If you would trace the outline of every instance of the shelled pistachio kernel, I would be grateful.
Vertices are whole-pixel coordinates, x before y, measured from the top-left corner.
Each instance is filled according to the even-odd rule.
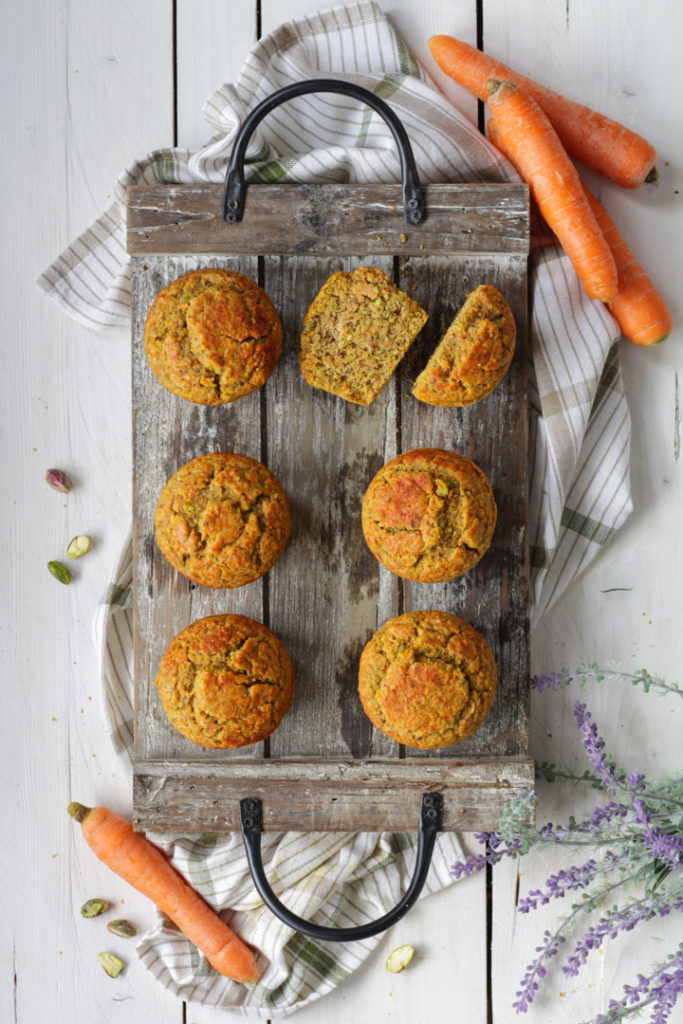
[[[49,561],[47,564],[48,569],[53,576],[60,582],[65,585],[71,583],[72,579],[72,575],[68,568],[58,561]]]
[[[80,912],[82,917],[89,918],[98,916],[108,910],[111,905],[109,901],[98,898],[87,900],[82,906]]]
[[[108,922],[107,927],[108,931],[118,936],[126,938],[131,938],[137,936],[137,928],[128,921],[124,919],[118,919]]]
[[[125,966],[125,962],[113,954],[105,951],[97,954],[97,959],[105,971],[110,977],[115,978],[121,973]]]
[[[85,554],[90,550],[91,544],[91,537],[87,535],[76,535],[70,542],[66,551],[69,558],[78,558]]]
[[[386,961],[386,969],[392,973],[397,973],[403,970],[409,964],[413,957],[415,950],[413,946],[407,944],[398,947],[390,953]]]

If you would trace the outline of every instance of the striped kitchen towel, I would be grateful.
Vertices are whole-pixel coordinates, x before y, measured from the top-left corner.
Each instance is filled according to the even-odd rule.
[[[423,182],[515,180],[515,172],[476,130],[433,86],[375,3],[361,1],[284,24],[254,47],[235,85],[224,85],[206,102],[205,113],[215,135],[199,152],[176,149],[153,152],[119,175],[116,202],[44,272],[39,284],[73,317],[91,326],[126,323],[130,294],[121,207],[130,183],[222,182],[235,133],[246,112],[269,93],[291,82],[327,74],[354,81],[390,101],[408,131]],[[550,243],[535,247],[532,262],[532,474],[530,535],[535,623],[626,519],[630,510],[629,469],[630,422],[618,365],[618,330],[603,306],[587,298],[561,249]],[[215,907],[231,907],[231,924],[260,950],[263,978],[255,987],[237,985],[214,973],[184,937],[161,919],[138,945],[143,962],[167,987],[185,999],[265,1018],[287,1015],[331,990],[364,960],[380,939],[347,944],[317,943],[292,932],[273,917],[254,896],[240,837],[205,836],[193,839],[156,836],[176,864]],[[398,900],[413,866],[414,835],[289,833],[264,836],[264,862],[278,895],[298,913],[321,923],[356,924],[380,915]],[[250,145],[247,181],[381,182],[401,180],[393,140],[382,119],[347,98],[325,94],[282,105],[262,122]],[[97,618],[107,722],[117,751],[130,761],[132,722],[131,551],[127,545]],[[453,881],[447,867],[461,856],[457,836],[440,835],[425,892],[434,892]]]
[[[222,182],[237,129],[248,111],[273,91],[293,82],[326,75],[358,83],[390,102],[410,136],[421,178],[425,183],[518,180],[515,172],[474,126],[433,87],[385,16],[372,1],[337,7],[284,24],[255,45],[235,84],[223,84],[205,103],[204,114],[215,135],[202,150],[168,149],[151,152],[121,173],[115,185],[116,202],[57,258],[39,279],[40,286],[79,322],[95,327],[129,322],[130,288],[123,219],[126,186],[136,184]],[[535,246],[532,256],[532,304],[530,373],[532,465],[530,500],[530,541],[532,584],[532,628],[623,523],[631,511],[629,471],[630,420],[619,367],[619,330],[603,305],[587,298],[566,256],[555,243]],[[393,138],[381,117],[347,97],[321,94],[292,100],[269,114],[254,133],[247,156],[247,181],[350,182],[400,181],[399,166]]]

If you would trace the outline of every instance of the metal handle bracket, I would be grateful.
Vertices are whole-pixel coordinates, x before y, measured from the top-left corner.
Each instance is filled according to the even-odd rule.
[[[226,174],[222,218],[229,223],[237,223],[243,219],[246,193],[246,186],[244,178],[244,162],[249,141],[256,127],[269,112],[282,103],[297,96],[314,92],[330,92],[347,95],[357,99],[369,106],[382,116],[391,131],[397,146],[401,167],[405,221],[409,224],[414,225],[421,223],[426,215],[423,192],[419,179],[411,146],[406,131],[397,115],[386,102],[365,88],[343,80],[319,78],[293,83],[273,93],[252,109],[241,125],[235,140]]]
[[[256,798],[245,798],[240,801],[240,821],[248,861],[255,887],[264,902],[281,921],[300,933],[319,940],[336,941],[352,941],[367,938],[385,930],[403,917],[416,901],[425,883],[437,834],[440,827],[442,797],[440,793],[424,793],[421,798],[417,856],[413,875],[407,891],[397,905],[381,917],[363,925],[346,928],[336,928],[315,924],[291,912],[274,893],[266,877],[261,855],[262,809],[261,801]]]

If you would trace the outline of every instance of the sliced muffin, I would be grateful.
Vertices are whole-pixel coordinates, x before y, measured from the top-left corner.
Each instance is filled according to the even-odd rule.
[[[412,389],[413,395],[421,401],[435,406],[466,406],[476,403],[495,389],[507,372],[515,352],[516,327],[513,315],[506,300],[496,288],[490,285],[481,285],[469,294]]]
[[[427,313],[411,298],[391,281],[389,277],[377,268],[362,266],[351,272],[337,272],[325,283],[313,301],[303,321],[300,348],[300,365],[303,376],[309,384],[361,405],[369,405],[391,377],[399,362],[427,320]]]

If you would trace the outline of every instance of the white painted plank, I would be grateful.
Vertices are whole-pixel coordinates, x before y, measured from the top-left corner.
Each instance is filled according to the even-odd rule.
[[[633,192],[620,189],[582,168],[586,181],[598,192],[623,234],[671,306],[676,324],[682,323],[675,253],[683,224],[675,192],[678,183],[675,171],[683,156],[680,134],[667,129],[673,115],[669,99],[682,79],[676,54],[683,32],[680,4],[662,2],[645,8],[635,2],[592,4],[582,0],[544,4],[541,18],[538,3],[511,6],[499,0],[486,0],[484,7],[484,48],[512,67],[611,116],[647,136],[660,151],[660,181]],[[620,660],[627,671],[643,666],[674,678],[679,677],[683,642],[674,622],[680,603],[683,532],[679,523],[683,481],[674,453],[676,376],[680,376],[680,326],[670,340],[653,350],[640,349],[623,340],[620,347],[633,421],[632,480],[636,510],[630,522],[536,630],[531,642],[534,671],[549,671],[586,660]],[[672,704],[628,687],[602,686],[532,696],[532,750],[537,758],[585,765],[571,710],[576,699],[586,699],[616,756],[630,769],[637,767],[656,776],[674,768],[681,738]],[[527,1017],[530,1023],[551,1019],[558,1024],[590,1018],[621,993],[623,984],[675,947],[681,927],[674,919],[664,919],[606,946],[604,954],[593,957],[582,974],[569,985],[555,969]],[[518,866],[521,870],[520,893],[536,888],[564,862],[552,852],[499,866],[494,872],[493,999],[495,1024],[506,1024],[515,1017],[509,1006],[543,930],[556,922],[556,906],[513,917]],[[540,784],[539,822],[562,819],[591,805],[593,793],[582,799],[574,789]],[[655,88],[654,66],[657,80],[669,82],[665,94]],[[533,34],[526,29],[531,15],[535,18]],[[659,29],[667,24],[666,41]]]
[[[256,39],[257,16],[255,2],[238,3],[221,0],[202,0],[201,4],[190,0],[176,0],[177,144],[182,147],[197,148],[207,143],[216,131],[203,119],[202,106],[210,95],[223,84],[236,82],[245,59]]]
[[[2,274],[11,300],[5,304],[4,487],[3,532],[7,579],[2,589],[5,677],[2,744],[3,912],[0,1019],[27,1024],[50,1017],[56,1021],[86,1020],[112,1024],[130,1020],[132,998],[142,1019],[182,1020],[182,1006],[161,993],[137,962],[133,949],[107,933],[102,920],[87,921],[78,914],[83,900],[99,894],[117,901],[117,911],[142,924],[152,916],[150,904],[126,894],[124,885],[91,855],[65,811],[70,798],[104,802],[125,813],[130,806],[130,790],[105,733],[91,629],[92,617],[130,518],[129,338],[126,330],[97,335],[73,325],[33,285],[38,274],[107,203],[113,180],[125,163],[153,146],[168,142],[172,122],[170,99],[170,1],[156,0],[147,4],[21,4],[6,25],[3,68],[4,136],[11,157],[3,196],[5,236],[14,242],[2,248]],[[82,531],[93,535],[93,551],[74,567],[74,583],[65,588],[48,575],[46,561],[63,556],[70,537]],[[108,978],[96,961],[97,952],[108,947],[124,954],[131,966],[116,982]],[[61,465],[75,480],[69,496],[50,491],[43,479],[46,468]]]

